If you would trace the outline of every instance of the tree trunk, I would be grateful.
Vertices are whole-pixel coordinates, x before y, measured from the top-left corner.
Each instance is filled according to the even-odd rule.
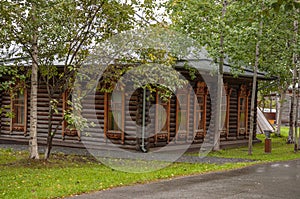
[[[252,91],[251,97],[250,114],[250,127],[249,132],[248,149],[248,154],[251,155],[252,155],[253,147],[253,138],[254,132],[253,134],[254,128],[254,122],[255,104],[256,95],[257,77],[257,73],[259,61],[259,44],[260,46],[259,40],[256,45],[255,66],[254,64],[253,73]]]
[[[299,110],[298,112],[299,106],[299,83],[300,81],[298,77],[298,85],[295,92],[296,102],[295,100],[296,105],[294,106],[296,106],[295,111],[295,116],[294,131],[294,152],[297,152],[298,150],[297,142],[298,136],[298,128],[299,114]],[[299,75],[298,72],[297,74]]]
[[[293,82],[293,86],[292,90],[293,88],[291,99],[290,109],[289,118],[289,133],[288,137],[287,144],[291,144],[293,143],[293,139],[294,123],[294,109],[295,93],[295,86]]]
[[[296,107],[296,105],[295,103],[297,102],[296,97],[296,89],[297,75],[298,75],[296,63],[297,61],[297,53],[295,52],[296,50],[294,49],[292,60],[293,72],[293,82],[292,97],[291,101],[290,118],[290,122],[289,127],[290,125],[289,133],[288,137],[287,144],[291,144],[295,142],[294,137],[294,130],[297,120],[297,115],[295,115],[294,111]],[[298,22],[296,19],[294,22],[294,32],[293,43],[295,46],[297,42],[298,28]],[[297,113],[297,110],[296,111]],[[296,130],[295,131],[296,133]]]
[[[295,134],[294,147],[294,151],[297,152],[298,150],[298,123],[299,115],[298,111],[299,105],[299,89],[300,77],[299,75],[300,71],[297,71],[298,85],[297,84],[296,101],[296,108],[295,125]],[[295,44],[297,44],[298,28],[298,22],[296,19],[294,22],[294,40]],[[297,70],[297,54],[295,51],[293,54],[293,63],[296,65],[294,66]]]
[[[248,154],[251,155],[252,155],[253,150],[253,146],[254,124],[255,103],[256,98],[256,94],[257,90],[256,91],[257,83],[257,74],[259,62],[260,50],[260,39],[262,35],[262,33],[263,23],[261,19],[259,26],[258,40],[257,41],[255,51],[255,62],[253,70],[253,74],[252,91],[251,97],[250,114],[250,127],[249,131],[248,148]]]
[[[296,67],[294,67],[293,72],[293,79],[292,92],[290,108],[289,121],[289,133],[288,137],[287,144],[292,144],[294,142],[294,138],[293,133],[294,133],[295,117],[295,112],[294,114],[295,107],[295,103],[296,91],[295,93],[296,87],[296,81],[297,71]]]
[[[285,100],[286,94],[286,90],[282,90],[280,94],[280,99],[277,106],[277,113],[276,117],[277,115],[276,121],[277,125],[276,134],[278,136],[280,136],[281,125],[282,117],[283,109],[283,105]]]
[[[48,134],[47,140],[47,144],[44,156],[44,159],[47,160],[50,156],[51,151],[52,147],[52,143],[54,135],[50,135],[50,137]]]
[[[32,64],[31,85],[31,89],[30,102],[31,100],[30,107],[30,137],[29,144],[30,158],[33,159],[39,159],[38,149],[37,136],[37,100],[38,80],[38,64],[37,66],[38,60],[38,52],[37,39],[37,35],[35,34],[33,35],[32,52]]]
[[[44,157],[45,160],[47,160],[50,156],[51,151],[53,144],[52,145],[53,139],[54,137],[57,132],[59,127],[62,125],[63,119],[59,121],[59,122],[56,126],[54,130],[52,128],[52,123],[53,115],[54,113],[52,109],[52,112],[50,116],[49,117],[50,125],[48,126],[48,130],[47,143],[45,152]]]
[[[33,159],[39,159],[38,147],[37,138],[37,100],[38,80],[38,41],[37,28],[33,27],[34,33],[32,37],[32,64],[31,85],[30,106],[30,135],[29,146],[30,158]],[[32,8],[33,12],[32,19],[34,21],[36,20],[34,15],[35,9],[35,8],[34,4]]]
[[[297,141],[298,137],[298,123],[299,115],[298,111],[299,107],[299,88],[300,87],[298,86],[296,94],[296,104],[295,119],[295,129],[294,129],[295,131],[294,136],[295,134],[294,145],[294,151],[296,152],[298,149],[297,143],[298,139]],[[299,81],[298,80],[298,85],[299,85]]]
[[[51,104],[49,107],[48,125],[48,132],[47,139],[46,148],[44,156],[45,161],[46,160],[50,157],[50,153],[52,148],[52,141],[54,136],[54,132],[52,132],[52,126],[53,110]],[[52,99],[53,98],[49,98],[50,103]]]
[[[224,46],[223,48],[224,42],[224,34],[225,33],[221,32],[220,41],[220,53],[219,66],[218,77],[217,100],[217,108],[216,113],[215,124],[214,145],[213,150],[220,150],[220,143],[221,127],[222,129],[220,122],[221,124],[221,114],[222,100],[223,80],[223,74],[224,54]],[[222,15],[221,19],[222,21],[225,17],[227,5],[227,0],[224,0],[223,3]]]

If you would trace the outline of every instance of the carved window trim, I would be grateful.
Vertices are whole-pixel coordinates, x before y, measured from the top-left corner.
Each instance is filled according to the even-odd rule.
[[[225,93],[226,97],[226,102],[225,106],[226,104],[225,122],[223,127],[221,131],[221,135],[225,135],[226,139],[228,138],[229,132],[229,126],[230,110],[230,97],[233,89],[229,87],[227,83],[224,86]]]
[[[246,136],[248,133],[248,101],[249,91],[247,90],[247,86],[243,84],[243,85],[240,86],[240,88],[238,96],[238,116],[237,129],[238,137],[241,136]],[[242,112],[244,116],[242,117],[244,118],[243,121],[244,125],[242,127],[241,124],[241,114]]]
[[[121,143],[124,144],[125,137],[124,136],[124,131],[121,129],[124,129],[125,121],[125,92],[123,91],[113,91],[115,92],[119,92],[121,95],[121,106],[119,111],[121,112],[121,128],[120,126],[119,130],[113,129],[109,129],[109,123],[112,118],[113,120],[113,116],[111,119],[109,115],[112,114],[113,110],[111,105],[112,101],[111,99],[112,93],[105,93],[104,96],[104,135],[107,142],[107,139],[112,139],[121,140]]]
[[[12,133],[14,131],[19,131],[23,132],[26,137],[27,133],[27,115],[28,109],[27,104],[28,100],[27,89],[25,88],[21,91],[16,92],[18,93],[11,94],[11,103],[10,108],[11,106],[11,112],[13,113],[13,117],[10,120],[10,133]],[[24,96],[22,98],[22,102],[17,102],[20,101],[21,101],[21,99],[19,99],[19,95],[20,95]],[[23,120],[23,123],[19,123],[17,122],[21,120]],[[22,110],[23,108],[23,114],[19,112],[22,112],[21,108]]]
[[[159,140],[166,140],[167,143],[169,143],[170,139],[170,100],[167,102],[161,102],[158,92],[156,92],[155,99],[156,106],[155,117],[155,135],[154,137],[155,141],[154,141],[156,145]],[[159,122],[161,121],[160,119],[159,110],[160,112],[158,104],[162,105],[164,107],[166,115],[166,120],[164,126],[166,126],[166,130],[164,131],[159,131],[162,129],[159,129],[161,125],[160,124]]]
[[[202,139],[205,137],[206,133],[206,116],[207,98],[208,92],[207,85],[204,83],[206,82],[198,82],[196,86],[196,93],[194,101],[194,138],[198,138]],[[200,114],[202,119],[201,122],[202,123],[199,123],[198,118],[200,118]],[[204,127],[201,129],[199,129],[199,127]]]
[[[181,141],[183,140],[188,141],[189,128],[189,124],[190,104],[190,90],[186,88],[187,89],[179,89],[176,94],[176,136],[176,141]],[[184,113],[186,120],[184,121],[179,121],[180,117],[181,114]],[[185,129],[179,129],[181,122],[185,122]],[[183,97],[183,102],[180,103],[179,98],[180,98]],[[185,107],[180,107],[180,105],[183,106]]]

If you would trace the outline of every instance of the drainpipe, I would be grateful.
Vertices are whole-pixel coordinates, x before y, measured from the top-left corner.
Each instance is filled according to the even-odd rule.
[[[143,91],[143,104],[142,119],[142,144],[141,148],[142,152],[146,153],[147,151],[147,149],[145,147],[145,121],[146,117],[145,119],[146,109],[146,88],[144,88]]]

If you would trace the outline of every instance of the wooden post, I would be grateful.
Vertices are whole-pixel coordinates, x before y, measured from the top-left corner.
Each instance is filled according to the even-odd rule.
[[[271,145],[271,139],[270,138],[266,138],[265,141],[265,153],[271,153],[272,148]]]

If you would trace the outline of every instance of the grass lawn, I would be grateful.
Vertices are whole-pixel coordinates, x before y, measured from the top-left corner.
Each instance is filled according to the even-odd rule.
[[[262,162],[285,160],[300,158],[300,153],[293,153],[293,145],[285,145],[286,133],[283,133],[284,136],[280,138],[272,137],[272,154],[264,154],[264,143],[254,145],[254,152],[253,156],[247,156],[247,147],[235,149],[228,149],[210,153],[209,156],[222,157],[254,159],[259,161],[244,163],[230,163],[221,165],[202,163],[193,164],[187,163],[174,163],[163,169],[154,172],[144,173],[127,173],[114,170],[96,161],[91,157],[57,154],[52,155],[50,160],[46,162],[42,160],[36,161],[28,159],[28,152],[22,151],[14,151],[10,149],[0,149],[0,198],[54,198],[68,196],[88,192],[107,189],[114,187],[148,182],[160,179],[166,179],[178,176],[197,174],[215,171],[220,171],[238,168]],[[264,140],[264,135],[259,137]],[[284,127],[283,132],[288,131]]]
[[[81,193],[107,189],[113,187],[141,183],[174,177],[178,176],[196,174],[214,171],[228,170],[249,165],[254,163],[239,163],[218,165],[214,164],[200,164],[178,163],[174,163],[163,169],[153,172],[136,174],[117,171],[107,167],[97,162],[91,157],[85,157],[79,156],[58,154],[52,155],[51,159],[47,162],[41,160],[37,161],[29,160],[27,152],[18,152],[6,149],[0,149],[0,198],[51,198],[62,197]]]
[[[300,151],[297,153],[294,152],[294,144],[286,144],[288,133],[288,127],[281,127],[281,135],[282,136],[278,137],[273,134],[271,136],[272,148],[272,152],[268,154],[264,152],[264,144],[265,136],[263,135],[257,135],[257,139],[258,138],[263,141],[261,142],[263,143],[255,144],[254,146],[252,155],[248,155],[248,147],[243,147],[231,149],[226,149],[219,151],[210,153],[209,156],[217,157],[236,158],[250,159],[260,161],[266,162],[277,161],[291,160],[295,159],[300,158]]]

